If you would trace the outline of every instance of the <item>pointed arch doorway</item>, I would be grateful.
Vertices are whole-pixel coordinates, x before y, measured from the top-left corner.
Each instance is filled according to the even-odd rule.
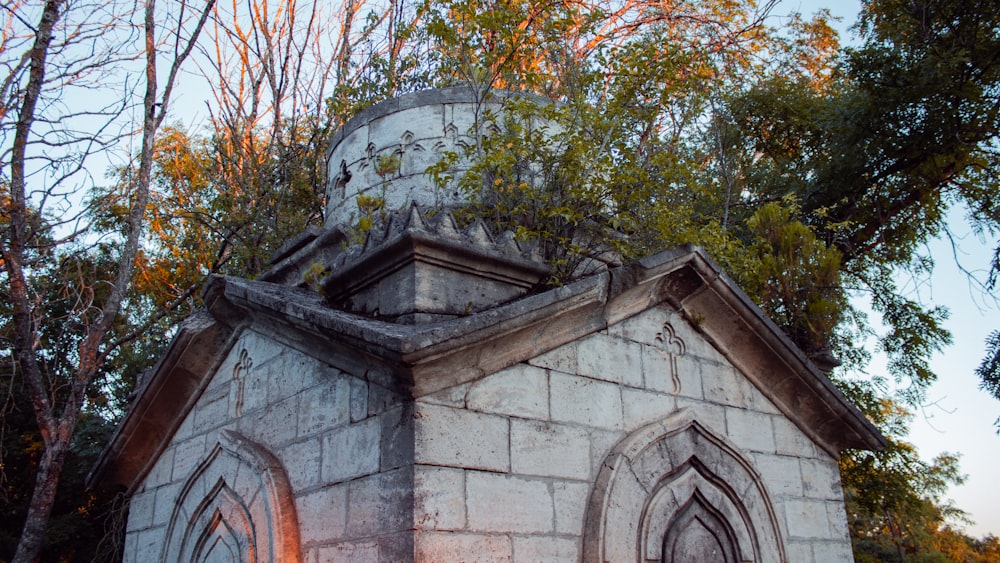
[[[771,500],[758,474],[733,445],[699,424],[690,411],[684,410],[666,420],[643,427],[622,440],[605,459],[590,498],[585,523],[584,562],[623,561],[655,562],[786,563],[785,548]]]

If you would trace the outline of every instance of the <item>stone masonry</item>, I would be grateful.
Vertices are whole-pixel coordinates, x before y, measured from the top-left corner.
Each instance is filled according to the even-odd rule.
[[[92,477],[124,485],[131,496],[125,561],[262,561],[319,563],[337,561],[676,561],[831,562],[852,560],[836,458],[844,448],[881,448],[885,439],[700,250],[687,246],[537,293],[524,289],[477,292],[469,309],[422,312],[436,287],[510,278],[501,267],[529,271],[530,252],[507,240],[456,229],[404,205],[395,224],[359,249],[344,249],[344,231],[334,224],[292,242],[263,281],[216,277],[205,288],[206,310],[189,319],[148,378]],[[376,263],[386,271],[336,300],[304,283],[300,273],[318,262],[336,268]],[[410,303],[397,318],[376,315],[370,297],[385,280],[400,280],[403,271],[418,282],[397,297]],[[366,120],[462,97],[450,90],[370,111]],[[453,267],[441,248],[476,247]]]

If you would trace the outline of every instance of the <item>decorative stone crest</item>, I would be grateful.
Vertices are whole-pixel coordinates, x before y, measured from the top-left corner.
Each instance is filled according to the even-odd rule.
[[[463,147],[475,146],[474,134],[494,134],[498,129],[481,117],[491,112],[501,112],[507,98],[533,99],[543,104],[551,104],[550,100],[523,93],[494,90],[487,98],[467,87],[451,87],[406,94],[369,107],[351,119],[333,135],[327,160],[328,180],[327,190],[326,225],[330,227],[345,227],[356,221],[359,213],[357,202],[359,196],[379,197],[384,200],[384,209],[405,209],[412,202],[425,207],[453,207],[465,203],[459,190],[440,190],[425,172],[451,150],[461,154]],[[399,156],[399,166],[388,183],[379,173],[376,164],[380,156]],[[466,165],[459,163],[455,172],[460,173]]]
[[[655,335],[655,342],[667,353],[669,360],[669,366],[672,385],[672,394],[678,394],[681,390],[681,381],[677,363],[677,359],[685,354],[685,343],[678,337],[677,337],[673,328],[669,323],[665,323],[662,329]]]
[[[233,369],[233,381],[236,385],[236,396],[234,402],[234,416],[241,416],[244,403],[246,377],[254,362],[245,348],[240,351],[237,362]]]

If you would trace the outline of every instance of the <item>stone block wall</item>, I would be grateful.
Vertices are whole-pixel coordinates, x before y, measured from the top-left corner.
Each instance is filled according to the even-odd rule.
[[[461,194],[450,191],[446,193],[435,188],[425,170],[440,160],[446,151],[459,152],[474,141],[468,134],[475,129],[475,103],[468,89],[445,89],[418,93],[393,99],[368,109],[350,121],[333,140],[328,160],[327,216],[329,224],[351,226],[358,218],[357,196],[384,198],[386,210],[402,209],[412,200],[424,205],[455,205],[461,202]],[[379,171],[379,159],[396,159],[398,168]]]
[[[401,396],[352,376],[254,332],[246,331],[238,340],[171,441],[131,499],[125,562],[155,561],[170,541],[170,524],[184,489],[201,491],[196,474],[226,432],[234,432],[274,455],[285,474],[299,524],[298,535],[303,561],[376,560],[405,560],[412,551],[412,478],[411,454],[412,414]],[[219,472],[229,482],[253,469],[241,466],[234,458],[221,458]],[[277,526],[275,509],[254,526]],[[179,514],[181,521],[191,514]]]
[[[684,321],[665,309],[653,309],[618,325],[482,379],[418,399],[416,409],[415,511],[416,515],[415,560],[423,561],[459,560],[473,552],[479,561],[588,561],[585,514],[601,500],[590,498],[611,451],[632,433],[680,411],[739,451],[768,492],[787,561],[850,561],[850,545],[836,460],[820,449]],[[640,497],[621,502],[643,502]]]
[[[320,562],[345,561],[590,561],[602,556],[617,561],[625,550],[632,561],[637,550],[656,560],[675,507],[633,523],[635,506],[658,510],[657,474],[642,472],[673,468],[678,476],[673,506],[698,489],[724,513],[734,500],[712,489],[707,476],[730,483],[755,519],[773,522],[753,532],[736,527],[735,536],[757,533],[764,546],[755,561],[850,561],[851,553],[836,460],[817,446],[764,395],[682,319],[666,308],[655,308],[604,330],[493,374],[415,400],[359,379],[250,330],[242,334],[132,499],[125,561],[147,561],[164,553],[190,554],[196,540],[234,553],[249,539],[234,532],[187,540],[183,522],[211,520],[197,511],[214,506],[227,522],[245,520],[260,528],[253,544],[274,551],[263,560]],[[686,448],[701,452],[708,469],[686,470],[681,458]],[[295,558],[281,557],[282,546],[296,546]]]

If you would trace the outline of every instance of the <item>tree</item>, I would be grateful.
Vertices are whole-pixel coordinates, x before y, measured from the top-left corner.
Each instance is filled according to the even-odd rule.
[[[987,1],[960,0],[943,2],[874,1],[866,4],[859,25],[863,46],[843,51],[826,88],[818,90],[803,76],[774,76],[732,99],[730,121],[751,143],[756,162],[745,174],[753,180],[746,185],[760,201],[792,193],[801,201],[805,219],[818,229],[827,245],[841,253],[847,282],[870,293],[872,306],[893,328],[881,341],[899,381],[910,381],[911,402],[919,400],[926,385],[935,378],[925,363],[928,355],[949,341],[941,325],[947,314],[943,310],[926,308],[902,295],[893,280],[900,270],[918,274],[933,266],[932,259],[918,255],[922,244],[945,231],[944,213],[956,204],[966,207],[972,228],[985,235],[1000,233],[1000,203],[995,196],[996,172],[1000,167],[996,141],[1000,126],[997,99],[1000,88],[998,16]]]
[[[408,37],[419,14],[396,1],[384,6],[351,1],[333,10],[319,2],[254,2],[219,5],[213,13],[209,46],[197,58],[201,75],[214,85],[208,124],[204,131],[187,131],[178,126],[168,127],[154,148],[153,188],[149,208],[150,228],[139,257],[137,291],[150,300],[150,311],[170,314],[158,320],[154,330],[164,332],[186,312],[199,305],[197,293],[208,274],[218,273],[254,277],[266,269],[270,256],[284,243],[312,225],[322,223],[326,143],[333,129],[358,111],[401,90],[424,84],[416,64],[421,47],[410,45]],[[111,210],[101,227],[116,230],[124,218],[124,173],[118,173],[118,184],[99,193]],[[355,20],[367,9],[361,29]]]
[[[34,195],[4,176],[4,273],[17,300],[5,324],[19,338],[17,363],[8,362],[24,383],[33,364],[45,384],[88,380],[85,388],[117,392],[72,393],[76,383],[49,394],[60,406],[79,403],[112,416],[131,379],[154,355],[159,336],[197,303],[197,289],[209,273],[254,276],[266,268],[267,256],[286,239],[321,218],[321,184],[325,137],[361,108],[399,93],[432,85],[465,83],[487,97],[498,86],[551,96],[559,105],[512,102],[509,117],[482,115],[499,133],[479,138],[466,154],[451,155],[432,171],[442,182],[456,181],[497,226],[538,241],[555,265],[557,284],[579,272],[580,266],[610,250],[631,258],[688,241],[705,247],[816,362],[833,369],[838,355],[847,365],[834,372],[839,384],[878,421],[887,399],[881,380],[864,381],[849,375],[864,366],[866,353],[854,345],[873,331],[847,297],[862,290],[891,327],[880,345],[891,355],[893,377],[911,384],[901,400],[915,403],[934,374],[927,367],[927,357],[949,340],[941,325],[946,313],[909,300],[894,277],[901,270],[930,267],[915,251],[933,234],[941,231],[943,211],[960,201],[969,208],[971,222],[987,235],[997,228],[997,201],[990,188],[996,168],[996,15],[983,0],[873,1],[865,5],[861,48],[841,50],[823,15],[808,21],[792,19],[785,32],[766,28],[764,18],[774,3],[630,0],[613,5],[587,1],[543,4],[505,0],[345,1],[330,14],[311,2],[234,2],[197,13],[208,18],[211,43],[193,54],[218,97],[209,103],[210,121],[206,132],[170,127],[155,135],[169,100],[143,113],[153,130],[125,166],[118,166],[110,187],[95,187],[85,213],[59,214],[50,206],[62,193],[77,192],[73,172],[85,169],[77,156],[51,163],[58,179]],[[4,51],[16,71],[0,85],[3,131],[15,131],[29,108],[25,136],[54,146],[68,133],[50,117],[59,89],[32,126],[30,114],[36,109],[25,105],[31,57],[22,55],[44,26],[25,27],[23,42],[5,38]],[[82,44],[107,36],[103,49],[84,50],[78,67],[54,60],[38,65],[47,87],[76,80],[80,70],[128,63],[129,56],[109,55],[129,37],[99,35],[102,23],[114,18],[94,17],[90,27],[69,25],[86,12],[62,11],[52,24],[95,31],[61,35]],[[901,445],[883,458],[845,465],[845,483],[873,481],[913,455]],[[898,490],[916,494],[913,506],[934,514],[937,499],[910,473],[897,479]],[[87,148],[109,147],[122,125],[111,119]],[[470,175],[452,179],[449,158],[473,160]],[[120,115],[127,98],[89,113]],[[200,24],[171,39],[193,45]],[[534,125],[541,116],[556,135],[544,135]],[[105,65],[88,64],[92,52],[104,55]],[[871,504],[861,522],[879,518]],[[4,12],[14,26],[22,13]],[[132,284],[120,274],[134,267]]]
[[[988,353],[976,370],[977,375],[981,378],[981,388],[994,396],[995,398],[1000,399],[1000,331],[994,331],[988,336],[986,344]],[[1000,429],[1000,418],[999,417],[996,423]]]
[[[930,463],[921,461],[914,447],[903,441],[911,414],[893,401],[873,397],[868,393],[869,400],[879,405],[876,420],[889,439],[887,447],[881,452],[857,452],[840,460],[849,523],[856,561],[922,561],[945,560],[935,544],[942,538],[942,530],[947,520],[964,520],[964,513],[941,500],[949,484],[960,484],[965,478],[959,473],[957,456],[947,454],[940,455]],[[873,406],[868,412],[877,411]]]
[[[0,249],[12,307],[11,318],[13,368],[28,391],[42,443],[35,483],[14,561],[33,561],[40,551],[62,471],[92,382],[123,337],[112,332],[128,292],[142,231],[151,175],[153,141],[168,108],[177,73],[194,46],[211,8],[211,1],[197,10],[180,3],[170,54],[172,59],[164,87],[158,88],[157,64],[162,47],[156,20],[155,1],[148,0],[140,12],[144,17],[141,54],[144,89],[141,106],[141,144],[137,166],[131,178],[129,213],[119,252],[113,253],[108,270],[98,269],[93,278],[87,276],[53,287],[38,283],[37,276],[45,272],[45,260],[72,261],[81,248],[72,243],[82,239],[86,225],[61,240],[57,227],[67,223],[50,204],[50,197],[73,192],[73,174],[96,147],[115,139],[60,128],[67,89],[80,74],[104,74],[116,71],[114,64],[128,60],[102,39],[109,30],[106,15],[120,15],[97,6],[70,5],[64,0],[46,0],[34,27],[27,23],[28,11],[7,10],[8,25],[26,28],[22,41],[3,45],[11,50],[26,47],[22,54],[10,50],[4,55],[14,62],[3,82],[4,104],[0,126],[6,132],[13,123],[13,142],[4,154],[4,183],[10,187],[4,202],[5,229]],[[71,307],[63,318],[65,330],[57,339],[65,352],[55,359],[41,341],[40,320],[49,299],[69,299]],[[55,180],[48,183],[35,166],[38,158],[55,171]],[[112,110],[103,106],[95,114],[106,117]],[[113,119],[99,125],[102,129],[115,123]],[[109,32],[114,39],[128,38]]]
[[[124,497],[116,491],[90,490],[85,485],[87,475],[114,429],[113,424],[101,416],[85,411],[77,425],[66,459],[39,558],[43,561],[88,561],[121,559],[121,534],[114,533],[125,513]],[[0,518],[5,524],[0,530],[0,559],[10,560],[15,551],[30,501],[37,463],[44,446],[32,413],[26,390],[19,380],[11,381],[13,374],[3,369],[2,379],[6,393],[2,408],[5,429],[0,435],[0,445],[3,449],[3,471],[0,477]]]
[[[564,88],[563,106],[509,104],[516,117],[494,118],[493,131],[460,155],[450,155],[430,172],[441,182],[458,182],[495,224],[539,241],[556,267],[556,284],[576,271],[566,257],[595,257],[607,247],[582,245],[572,234],[583,226],[609,236],[626,257],[685,242],[703,245],[817,364],[833,370],[843,359],[847,364],[832,374],[838,384],[895,438],[886,452],[845,457],[844,480],[852,486],[856,538],[867,545],[887,545],[898,559],[916,551],[932,558],[941,554],[933,544],[947,536],[945,522],[956,514],[939,501],[944,486],[959,479],[953,456],[923,465],[883,411],[917,406],[934,377],[927,360],[951,340],[943,325],[948,311],[919,303],[897,285],[900,272],[919,275],[933,267],[933,260],[918,253],[922,245],[945,230],[944,213],[958,203],[966,208],[973,228],[986,235],[1000,233],[996,192],[997,134],[1000,130],[997,15],[989,3],[959,0],[952,2],[869,2],[861,18],[861,48],[841,50],[823,16],[808,22],[794,19],[788,36],[741,30],[755,46],[728,52],[692,49],[675,56],[669,26],[644,26],[597,58],[578,60],[572,78],[550,76],[545,56],[500,49],[529,61],[477,57],[478,38],[463,57],[461,38],[471,34],[490,38],[492,19],[459,18],[463,32],[438,32],[456,69],[472,63],[465,75],[489,85],[524,85],[533,92]],[[890,360],[888,374],[861,378],[869,354],[857,344],[875,332],[849,298],[865,295],[889,329],[877,339]],[[467,173],[453,179],[450,166],[461,157],[471,162]],[[990,359],[980,369],[986,389],[995,389]],[[531,123],[554,123],[555,136],[538,135]],[[531,22],[515,9],[510,21]],[[891,390],[885,375],[894,377],[899,391]]]
[[[42,404],[35,418],[51,417],[61,432],[37,451],[57,457],[78,419],[115,421],[142,371],[152,364],[175,323],[199,304],[197,292],[206,275],[217,271],[252,276],[264,269],[270,252],[321,216],[322,158],[331,124],[342,123],[351,110],[389,95],[372,70],[392,59],[402,84],[415,59],[404,39],[412,15],[401,2],[391,2],[392,12],[380,5],[350,2],[332,18],[317,3],[173,4],[165,26],[148,19],[145,38],[131,34],[130,18],[153,13],[154,3],[82,6],[61,4],[51,26],[58,38],[49,49],[40,84],[39,118],[26,136],[25,168],[35,175],[20,203],[11,198],[10,182],[2,181],[4,237],[28,236],[28,243],[3,248],[15,257],[24,252],[28,265],[7,274],[11,263],[4,254],[4,293],[9,279],[21,275],[29,297],[15,309],[36,320],[16,346],[12,336],[0,356],[13,377],[4,379],[5,389],[22,389],[26,379],[12,352],[34,343],[24,357],[34,354],[42,387],[50,387],[48,404]],[[178,70],[186,57],[203,70],[204,76],[218,86],[209,135],[189,134],[175,127],[156,134],[166,114]],[[22,55],[36,33],[28,4],[4,7],[6,30],[24,29],[23,36],[5,34],[1,52],[12,71],[3,83],[3,130],[13,132],[15,109],[30,115],[28,106],[19,106],[28,80],[28,55]],[[137,124],[117,118],[135,110],[146,120],[139,148],[128,148],[125,164],[114,164],[109,186],[84,174],[102,165],[95,158],[109,153]],[[32,425],[12,413],[33,410],[26,393],[8,393],[10,409],[2,416],[6,436],[33,434]],[[44,528],[44,511],[33,509],[22,543],[36,544]],[[159,57],[174,55],[166,87],[155,88],[155,51]],[[1,324],[4,337],[25,326],[12,308]],[[32,163],[48,157],[48,170],[61,170],[63,174],[46,183]],[[36,471],[59,466],[47,458],[36,463],[35,457],[20,479]],[[65,126],[73,116],[104,117],[104,122]],[[27,499],[13,500],[9,508],[20,518],[26,514]],[[148,80],[146,98],[138,103],[132,89]],[[120,73],[125,89],[108,87],[108,77]],[[199,47],[198,38],[204,26],[212,44]],[[56,474],[38,471],[38,479],[51,484]],[[13,228],[8,216],[23,217],[24,228]],[[81,101],[110,101],[107,106],[87,107]],[[360,28],[353,19],[362,10],[369,10]],[[341,21],[341,36],[325,30]],[[61,487],[56,505],[70,502]],[[73,88],[88,88],[85,95],[73,95]],[[334,72],[337,88],[327,97]]]

